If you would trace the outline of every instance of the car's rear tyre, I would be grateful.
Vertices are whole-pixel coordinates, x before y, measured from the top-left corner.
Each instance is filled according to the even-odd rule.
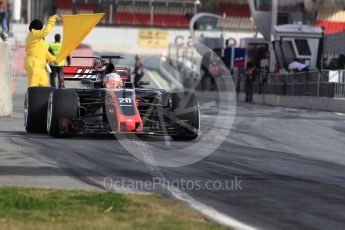
[[[180,123],[182,132],[171,136],[173,140],[183,140],[187,141],[189,140],[193,140],[197,138],[199,134],[200,124],[200,116],[199,103],[197,98],[195,94],[190,92],[176,92],[172,94],[172,98],[173,116],[176,120],[176,122]]]
[[[24,126],[27,132],[36,133],[46,133],[47,107],[50,93],[54,90],[54,88],[48,87],[29,87],[25,96],[24,109]]]
[[[78,93],[74,90],[68,89],[55,89],[50,95],[48,103],[47,116],[47,124],[46,128],[49,135],[53,137],[60,138],[67,138],[72,137],[76,134],[75,130],[71,130],[68,121],[74,119],[78,119],[79,103]]]

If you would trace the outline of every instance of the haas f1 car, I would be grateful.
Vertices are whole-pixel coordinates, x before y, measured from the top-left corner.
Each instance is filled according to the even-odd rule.
[[[173,140],[193,140],[198,137],[200,124],[199,104],[195,93],[183,91],[171,92],[162,89],[144,88],[149,82],[139,81],[139,88],[135,88],[131,80],[130,67],[118,67],[113,64],[112,59],[121,58],[116,56],[101,56],[102,60],[109,59],[103,68],[70,66],[64,67],[63,73],[59,78],[59,88],[43,87],[32,87],[28,89],[25,99],[25,128],[27,132],[40,133],[48,133],[51,137],[66,138],[84,134],[138,134],[171,136]],[[104,78],[110,73],[117,73],[123,82],[121,88],[108,88],[104,86]],[[81,88],[63,88],[66,80],[73,81],[80,81]]]

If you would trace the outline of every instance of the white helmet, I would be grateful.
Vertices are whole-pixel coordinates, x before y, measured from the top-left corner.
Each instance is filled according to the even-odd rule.
[[[110,73],[106,75],[103,81],[105,87],[108,88],[121,88],[122,86],[122,81],[121,76],[116,73]]]

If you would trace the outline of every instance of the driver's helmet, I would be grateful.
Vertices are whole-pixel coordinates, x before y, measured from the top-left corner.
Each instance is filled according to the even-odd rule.
[[[105,88],[122,88],[123,84],[122,81],[121,76],[116,73],[110,73],[106,75],[103,81],[103,84]]]

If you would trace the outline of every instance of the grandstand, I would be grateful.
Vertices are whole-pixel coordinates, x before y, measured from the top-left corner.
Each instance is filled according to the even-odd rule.
[[[97,7],[97,4],[89,3],[84,3],[90,1],[81,1],[79,2],[71,0],[63,0],[65,1],[58,0],[54,0],[52,4],[57,8],[60,14],[69,14],[78,13],[83,14],[94,13]]]
[[[162,0],[157,0],[153,1],[147,0],[118,0],[114,1],[84,0],[53,0],[52,5],[57,8],[59,13],[64,14],[83,13],[106,12],[106,23],[109,24],[129,26],[145,26],[168,27],[187,27],[189,24],[189,20],[194,14],[197,9],[195,0],[170,0],[166,1]]]
[[[138,5],[126,4],[118,5],[116,12],[114,15],[114,20],[115,24],[120,25],[140,25],[168,27],[187,27],[189,23],[190,16],[194,14],[194,10],[193,6],[186,7],[176,6],[167,6],[163,3],[152,6],[148,5]],[[152,17],[150,16],[152,12]]]
[[[225,30],[240,30],[252,31],[256,30],[255,21],[252,19],[250,9],[247,0],[149,0],[53,0],[51,5],[55,6],[60,14],[105,12],[106,16],[101,23],[111,26],[155,27],[184,28],[188,28],[189,22],[192,16],[198,12],[209,12],[221,15],[224,19],[220,26]],[[311,0],[307,1],[296,0],[294,1],[283,1],[279,2],[279,13],[278,24],[283,24],[294,23],[298,20],[303,21],[308,24],[313,23],[319,27],[325,27],[325,34],[332,34],[345,31],[345,2],[334,0],[319,0],[315,1]],[[272,11],[271,1],[256,1],[256,8],[261,11]],[[315,12],[310,11],[311,4],[303,5],[303,2],[314,2],[316,5]],[[307,18],[308,14],[310,14],[311,18]],[[42,3],[46,0],[41,0]]]
[[[231,3],[223,2],[219,4],[219,8],[218,13],[219,14],[224,17],[224,20],[222,26],[223,28],[239,30],[255,30],[255,25],[251,17],[251,14],[248,3]]]
[[[250,10],[247,1],[240,0],[234,1],[187,0],[53,0],[52,5],[56,7],[59,13],[64,14],[82,13],[105,12],[106,16],[102,22],[109,25],[124,26],[141,26],[179,28],[188,28],[189,22],[192,16],[196,13],[201,11],[206,12],[210,12],[218,14],[224,17],[222,25],[224,29],[247,30],[255,30],[255,25],[250,15]]]

